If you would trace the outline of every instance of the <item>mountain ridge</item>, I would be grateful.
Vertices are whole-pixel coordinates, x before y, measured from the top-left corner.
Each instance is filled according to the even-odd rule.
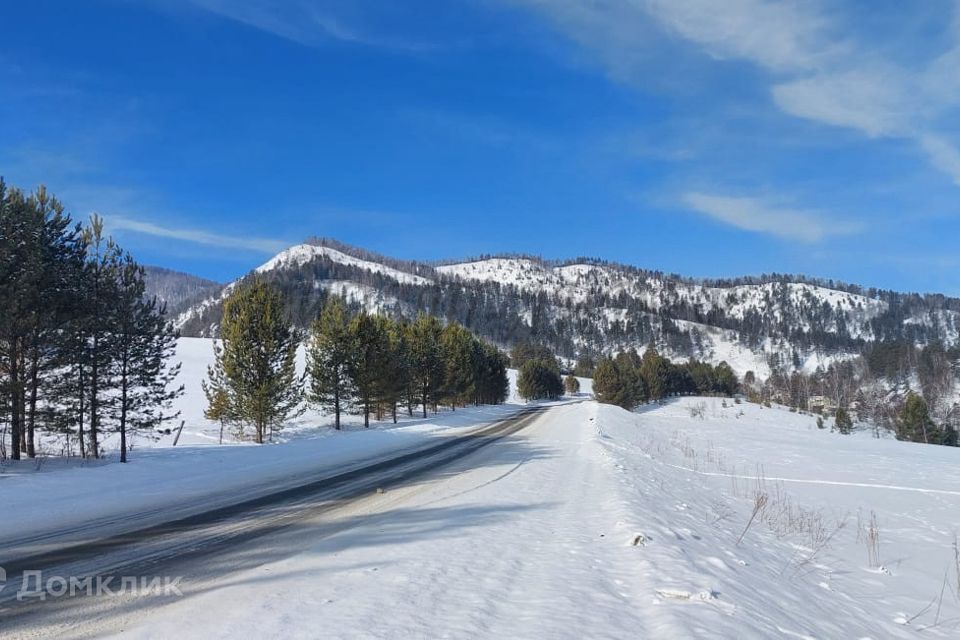
[[[327,238],[313,238],[284,250],[243,277],[202,298],[171,308],[184,335],[214,335],[218,318],[218,301],[238,282],[255,275],[270,280],[286,293],[293,321],[300,326],[307,326],[328,294],[342,295],[357,308],[409,317],[423,310],[460,323],[507,347],[520,341],[543,342],[568,359],[585,354],[597,355],[654,344],[676,359],[690,357],[717,360],[729,355],[741,374],[751,369],[761,376],[780,366],[802,370],[814,369],[835,359],[860,354],[873,342],[901,340],[923,345],[938,342],[948,346],[960,343],[960,300],[940,294],[905,293],[783,273],[718,279],[694,279],[596,258],[550,260],[531,255],[505,254],[429,262],[396,259]]]

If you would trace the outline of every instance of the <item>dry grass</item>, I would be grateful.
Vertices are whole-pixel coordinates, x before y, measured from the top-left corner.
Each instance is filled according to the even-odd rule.
[[[880,529],[876,513],[871,510],[869,519],[865,521],[862,516],[862,513],[858,512],[858,527],[857,540],[865,545],[867,550],[868,564],[871,568],[877,568],[881,566],[880,555]]]

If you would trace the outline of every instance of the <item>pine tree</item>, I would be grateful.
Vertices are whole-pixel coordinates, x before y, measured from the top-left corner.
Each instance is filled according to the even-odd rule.
[[[427,418],[427,406],[432,403],[435,407],[445,379],[445,369],[440,346],[440,338],[443,327],[435,317],[422,314],[410,325],[409,338],[411,365],[411,377],[422,405],[423,417]]]
[[[897,439],[902,440],[927,443],[939,443],[942,437],[930,418],[927,405],[921,396],[910,391],[900,413],[897,429]]]
[[[165,309],[154,299],[145,299],[144,269],[135,262],[129,254],[123,254],[115,268],[117,280],[116,295],[110,303],[113,309],[113,317],[111,341],[113,377],[116,381],[117,392],[112,409],[113,417],[120,436],[120,461],[125,463],[127,459],[128,435],[157,427],[165,419],[173,418],[179,414],[167,413],[174,399],[183,393],[183,386],[176,388],[169,387],[179,372],[180,364],[170,366],[169,361],[175,353],[177,333],[165,319]]]
[[[555,399],[563,395],[563,385],[558,368],[554,366],[555,362],[539,359],[525,361],[518,374],[518,391],[521,397],[527,400],[546,399]]]
[[[475,385],[477,394],[476,403],[481,404],[499,404],[505,402],[509,394],[509,380],[507,372],[508,358],[496,346],[476,340],[479,351],[479,360],[477,378]]]
[[[364,426],[369,428],[369,417],[376,401],[381,397],[385,384],[384,367],[389,354],[389,340],[386,324],[365,312],[360,312],[348,325],[355,356],[351,359],[349,371],[351,380],[356,392],[358,402],[364,416]]]
[[[641,367],[642,361],[635,351],[621,352],[614,359],[606,358],[599,361],[594,369],[593,392],[597,400],[603,403],[612,404],[631,410],[640,404],[648,400],[648,394],[644,378],[641,374]]]
[[[444,367],[444,394],[453,409],[460,405],[464,405],[473,394],[473,387],[475,383],[474,338],[471,333],[457,323],[451,323],[445,327],[441,333],[440,342]]]
[[[332,295],[326,302],[319,317],[312,323],[307,350],[307,370],[309,378],[308,400],[315,405],[334,413],[334,426],[338,431],[341,427],[341,412],[348,412],[352,409],[355,390],[350,376],[354,351],[349,324],[349,317],[342,299]]]
[[[669,362],[659,354],[653,345],[651,344],[644,353],[640,370],[651,400],[658,401],[667,395],[669,387]]]
[[[391,321],[388,326],[388,353],[384,371],[383,402],[390,407],[393,423],[397,424],[397,406],[406,395],[411,386],[411,369],[412,365],[407,326],[400,322]]]
[[[88,453],[96,459],[100,454],[100,437],[104,415],[116,397],[112,392],[114,388],[111,342],[115,337],[113,326],[116,320],[116,310],[112,303],[117,297],[119,250],[112,238],[104,238],[102,218],[94,214],[91,218],[89,227],[84,229],[84,238],[87,249],[88,275],[85,290],[88,302],[84,319],[86,337],[83,357],[88,371],[85,393],[89,413],[88,430]]]
[[[841,407],[836,410],[835,419],[835,426],[840,433],[846,435],[851,433],[853,425],[853,422],[848,412],[845,408]]]
[[[41,186],[29,197],[16,189],[8,189],[0,178],[0,324],[0,386],[3,392],[3,406],[8,414],[11,429],[10,457],[18,460],[22,451],[32,458],[35,454],[35,436],[40,388],[50,383],[57,365],[57,336],[75,298],[72,294],[72,284],[82,263],[83,243],[78,230],[64,212],[62,205]]]
[[[574,395],[580,392],[580,383],[577,377],[576,377],[571,374],[567,376],[564,380],[564,386],[565,390],[568,395]]]
[[[623,400],[626,404],[616,403],[625,408],[632,409],[638,405],[649,401],[652,397],[648,384],[642,372],[643,361],[634,349],[617,354],[614,360],[618,373],[623,385]]]
[[[219,344],[214,344],[215,362],[210,371],[208,387],[214,395],[225,391],[229,401],[228,415],[239,425],[241,438],[245,424],[253,427],[255,442],[262,443],[291,418],[302,413],[302,382],[296,373],[295,359],[298,342],[297,335],[285,316],[283,302],[279,293],[259,278],[240,286],[224,301]]]
[[[224,426],[232,420],[230,398],[225,382],[220,375],[222,371],[213,367],[208,367],[208,379],[201,383],[208,405],[204,412],[204,417],[209,420],[219,422],[220,426],[219,437],[219,444],[223,444]]]

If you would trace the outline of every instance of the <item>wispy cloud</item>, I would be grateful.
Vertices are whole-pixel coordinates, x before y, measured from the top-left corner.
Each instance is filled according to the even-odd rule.
[[[111,231],[126,231],[198,244],[225,248],[242,249],[267,254],[275,254],[287,247],[290,243],[275,239],[246,236],[235,236],[194,229],[164,227],[154,223],[118,216],[105,216],[105,226]]]
[[[830,236],[845,235],[855,233],[861,230],[862,226],[856,223],[829,220],[819,212],[786,207],[751,197],[734,197],[696,192],[690,192],[683,195],[681,199],[684,205],[718,221],[744,230],[772,235],[786,239],[812,243],[818,242]]]
[[[203,10],[300,44],[311,47],[334,42],[412,53],[427,51],[438,48],[435,44],[377,32],[352,23],[346,19],[337,15],[322,3],[308,0],[175,0],[179,2],[185,2]]]
[[[763,0],[728,0],[719,7],[714,0],[647,0],[645,10],[670,31],[702,46],[707,53],[718,59],[749,59],[764,67],[777,71],[802,71],[817,68],[834,47],[827,46],[822,33],[830,26],[825,18],[796,2],[771,2]]]
[[[943,122],[955,119],[960,97],[960,3],[955,3],[952,26],[945,35],[947,42],[939,55],[919,61],[884,55],[883,43],[858,40],[836,10],[828,11],[817,2],[754,0],[729,0],[719,5],[713,0],[612,0],[586,3],[578,0],[513,0],[531,6],[546,15],[574,40],[596,54],[615,79],[646,88],[650,81],[646,56],[649,46],[642,35],[654,25],[662,33],[687,42],[714,59],[743,61],[767,73],[772,102],[784,113],[813,122],[854,130],[873,138],[891,138],[911,141],[932,165],[960,186],[960,150]]]

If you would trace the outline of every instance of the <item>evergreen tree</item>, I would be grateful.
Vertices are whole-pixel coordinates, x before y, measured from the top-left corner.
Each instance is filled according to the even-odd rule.
[[[475,340],[471,333],[456,323],[451,323],[442,330],[440,338],[440,343],[444,365],[444,394],[451,407],[455,409],[457,405],[464,405],[473,394],[475,381],[475,353],[474,346]]]
[[[445,381],[445,369],[440,344],[443,327],[437,318],[422,313],[409,328],[409,340],[411,364],[411,377],[422,405],[423,417],[426,418],[428,404],[436,405]]]
[[[528,342],[520,342],[513,347],[510,356],[510,363],[513,368],[519,370],[527,362],[533,360],[541,360],[546,361],[555,360],[554,354],[549,347],[541,344],[536,344]]]
[[[715,383],[713,391],[724,395],[731,396],[735,395],[738,391],[740,386],[736,374],[727,362],[723,361],[716,366],[714,375]]]
[[[209,420],[219,422],[220,427],[219,436],[219,444],[223,444],[224,426],[235,419],[230,413],[231,409],[230,397],[226,383],[222,376],[222,370],[214,367],[208,367],[208,379],[201,382],[202,388],[206,397],[208,405],[204,411],[204,417]]]
[[[616,359],[604,358],[600,360],[594,370],[593,387],[594,395],[599,402],[616,405],[629,410],[646,401],[647,395],[645,384],[639,368],[639,358],[635,352],[628,352],[617,355]]]
[[[665,397],[669,390],[669,373],[670,363],[658,353],[652,343],[643,354],[640,370],[651,400],[658,401]]]
[[[496,346],[478,341],[480,350],[480,363],[476,386],[478,404],[499,404],[505,402],[509,394],[509,381],[507,372],[508,358]]]
[[[567,376],[564,380],[564,386],[565,390],[568,395],[574,395],[580,392],[580,383],[577,377],[571,374]]]
[[[386,323],[374,316],[361,312],[349,323],[349,331],[355,355],[350,361],[349,374],[357,395],[358,402],[364,416],[364,426],[369,428],[369,416],[375,402],[381,398],[386,384],[384,367],[389,356],[389,337]]]
[[[332,295],[327,300],[320,315],[311,326],[309,342],[307,348],[307,371],[310,380],[308,392],[308,400],[315,405],[334,413],[334,426],[338,431],[341,427],[341,413],[352,411],[355,390],[350,377],[354,347],[349,325],[349,318],[343,299]]]
[[[897,429],[897,439],[902,440],[927,443],[938,443],[942,437],[938,432],[929,415],[927,404],[922,397],[910,391],[900,413]]]
[[[388,352],[384,372],[383,402],[390,408],[393,423],[397,424],[397,406],[406,397],[411,386],[411,374],[412,362],[407,327],[403,322],[390,321],[387,328]]]
[[[156,427],[165,419],[172,418],[179,414],[168,413],[174,399],[183,393],[183,386],[170,388],[180,369],[180,364],[170,366],[169,361],[175,353],[177,334],[165,317],[165,309],[155,298],[147,299],[145,295],[144,270],[126,253],[115,267],[116,280],[116,296],[110,302],[114,318],[111,324],[112,377],[116,382],[117,393],[112,406],[113,417],[120,436],[120,462],[127,462],[128,435]]]
[[[561,396],[564,389],[559,370],[556,366],[555,360],[534,359],[526,361],[520,369],[518,377],[518,393],[526,400],[555,399]]]
[[[625,402],[624,384],[615,362],[610,358],[603,358],[595,365],[593,380],[593,392],[596,399],[602,403],[621,406],[632,404],[632,399]],[[632,406],[627,406],[626,408],[632,408]]]
[[[236,420],[242,437],[244,424],[253,427],[255,442],[262,443],[288,420],[302,412],[302,382],[296,374],[295,359],[298,342],[297,335],[284,315],[282,297],[262,280],[255,279],[249,284],[238,286],[224,302],[219,344],[214,344],[215,363],[210,370],[208,387],[214,394],[226,392],[230,409],[224,413]]]
[[[835,424],[838,431],[842,434],[846,435],[851,433],[853,425],[853,421],[849,413],[845,408],[841,407],[836,410],[835,419]]]
[[[51,373],[59,364],[56,347],[58,332],[62,324],[71,314],[71,306],[77,299],[73,284],[77,279],[76,272],[82,267],[83,239],[60,203],[41,187],[29,197],[17,189],[8,189],[0,178],[0,324],[0,386],[3,392],[3,405],[10,424],[10,457],[19,460],[21,452],[35,456],[35,429],[40,388],[51,379]]]
[[[104,238],[102,217],[92,215],[89,227],[84,229],[88,267],[85,291],[88,302],[86,309],[82,358],[88,370],[85,393],[89,413],[88,430],[88,454],[96,458],[100,455],[100,437],[104,415],[116,397],[113,391],[115,387],[113,360],[114,354],[111,343],[114,338],[113,324],[117,318],[113,302],[117,296],[119,248],[111,238]]]
[[[618,353],[614,360],[618,373],[623,385],[623,403],[615,403],[626,408],[631,409],[650,400],[651,396],[648,385],[642,374],[642,360],[635,350]]]

